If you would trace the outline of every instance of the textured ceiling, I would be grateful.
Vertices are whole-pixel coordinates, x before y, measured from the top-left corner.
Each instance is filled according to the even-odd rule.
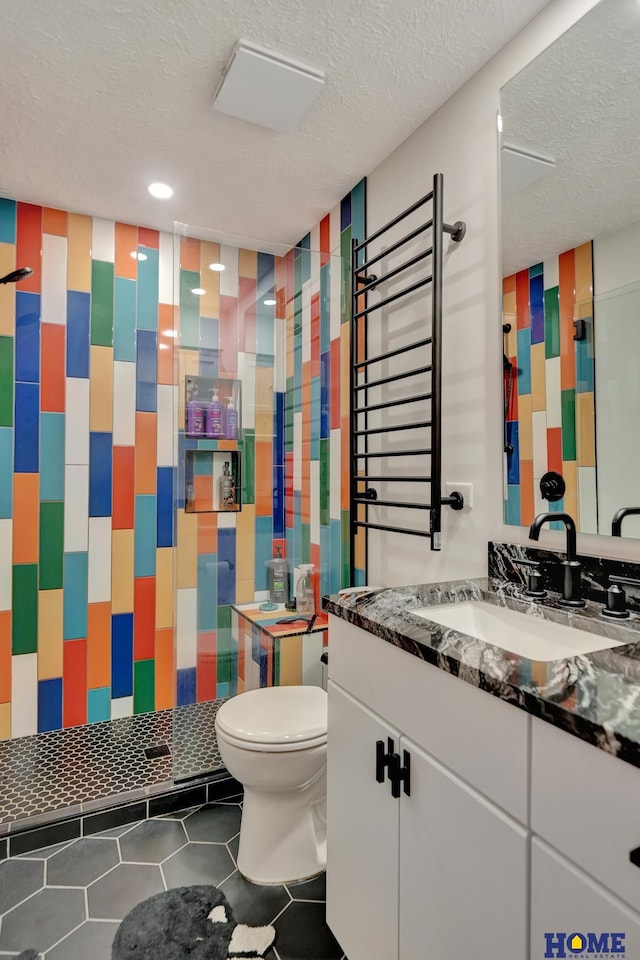
[[[640,219],[640,4],[635,0],[604,0],[502,89],[503,140],[530,148],[556,158],[557,167],[528,189],[502,202],[503,272],[505,276]]]
[[[360,177],[370,171],[547,4],[547,0],[271,0],[59,0],[21,0],[15,15],[5,15],[0,34],[0,194],[166,229],[176,220],[214,228],[222,232],[295,243]],[[277,134],[211,111],[211,99],[228,56],[241,37],[326,70],[328,82],[300,127],[288,134]],[[147,197],[146,185],[157,179],[173,185],[176,197],[164,204]]]

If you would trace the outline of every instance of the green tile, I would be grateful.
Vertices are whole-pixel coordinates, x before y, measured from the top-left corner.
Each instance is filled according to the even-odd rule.
[[[180,270],[180,347],[197,349],[199,345],[199,317],[200,301],[198,296],[191,291],[200,287],[200,273],[195,271]]]
[[[529,267],[529,276],[530,278],[542,275],[543,273],[543,264],[542,262]]]
[[[242,428],[242,439],[239,443],[239,449],[242,454],[242,483],[241,487],[242,497],[242,503],[247,504],[253,504],[255,501],[255,429]]]
[[[231,628],[231,609],[230,605],[219,605],[217,609],[217,631],[228,630],[230,636]]]
[[[217,654],[216,659],[216,681],[218,684],[223,683],[228,683],[231,678],[231,656],[228,654]]]
[[[12,654],[17,655],[37,652],[38,610],[38,573],[37,564],[13,565],[12,597],[13,620],[12,641]]]
[[[545,339],[545,356],[547,359],[560,356],[560,328],[559,305],[559,288],[558,286],[545,290],[544,295]]]
[[[155,663],[153,659],[135,661],[134,666],[134,683],[133,706],[134,714],[140,714],[154,711],[155,707]]]
[[[113,346],[114,306],[114,264],[93,259],[92,264],[91,299],[91,345]]]
[[[341,513],[341,531],[342,535],[341,540],[341,567],[342,571],[341,580],[341,588],[351,586],[350,579],[350,516],[349,511],[342,510]]]
[[[302,539],[301,558],[302,562],[306,563],[310,562],[310,524],[303,522],[301,525],[301,541]],[[312,504],[312,508],[316,507]]]
[[[273,682],[275,686],[280,685],[280,665],[281,643],[281,639],[278,637],[274,637],[273,646]]]
[[[320,495],[320,524],[328,526],[330,522],[330,441],[327,439],[320,439],[320,473],[319,477]]]
[[[14,337],[1,336],[0,341],[0,426],[13,426],[13,405],[14,383]]]
[[[562,435],[562,455],[564,461],[576,461],[576,416],[575,389],[561,391]]]
[[[350,318],[350,282],[349,284],[351,257],[351,228],[350,226],[341,232],[340,248],[343,267],[341,289],[341,323],[347,322]]]
[[[63,589],[64,541],[64,503],[56,501],[40,503],[39,556],[39,586],[41,590]]]

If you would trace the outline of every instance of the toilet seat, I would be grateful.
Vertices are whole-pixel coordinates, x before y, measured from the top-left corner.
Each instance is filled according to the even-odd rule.
[[[225,702],[218,710],[215,722],[217,734],[240,748],[265,752],[288,752],[307,749],[327,743],[327,698],[324,690],[311,686],[284,686],[258,689],[238,695]]]

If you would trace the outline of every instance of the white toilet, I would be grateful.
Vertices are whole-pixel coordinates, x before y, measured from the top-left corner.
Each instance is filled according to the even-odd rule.
[[[220,755],[227,769],[245,788],[237,868],[248,880],[263,884],[294,882],[321,873],[326,867],[326,776],[327,696],[325,691],[316,686],[282,686],[254,690],[235,696],[224,703],[217,712],[215,726]]]

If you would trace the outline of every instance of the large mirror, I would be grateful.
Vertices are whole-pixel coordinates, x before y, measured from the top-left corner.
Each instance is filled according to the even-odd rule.
[[[504,367],[505,522],[528,526],[536,513],[546,510],[567,511],[576,519],[579,531],[611,535],[613,517],[621,507],[640,507],[640,2],[636,0],[603,0],[502,89],[500,119]],[[621,535],[640,537],[640,515],[630,514],[622,522]]]

